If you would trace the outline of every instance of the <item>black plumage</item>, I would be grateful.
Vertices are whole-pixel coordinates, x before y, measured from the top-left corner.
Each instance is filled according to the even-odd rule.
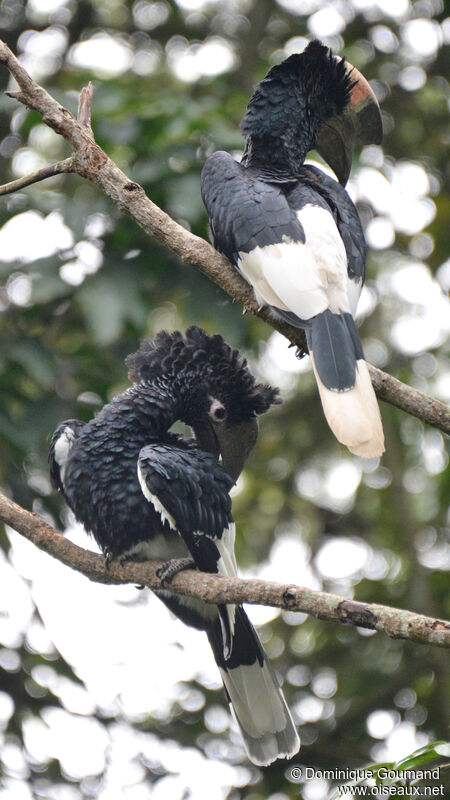
[[[243,358],[217,335],[209,336],[198,327],[190,327],[185,335],[160,333],[153,342],[143,342],[138,352],[126,358],[132,386],[109,403],[86,425],[76,420],[63,421],[52,436],[49,455],[52,484],[60,491],[77,518],[94,537],[107,558],[153,558],[167,560],[190,557],[200,570],[235,575],[234,529],[229,492],[255,442],[257,433],[256,415],[265,412],[277,399],[277,389],[256,383]],[[207,633],[250,758],[257,764],[266,764],[279,757],[294,755],[300,743],[282,694],[254,630],[242,609],[231,605],[215,606],[172,593],[164,582],[155,593],[182,621]],[[189,439],[171,433],[169,428],[179,419],[192,427],[197,438]],[[172,564],[163,573],[171,575]]]
[[[281,63],[271,68],[265,78],[256,86],[241,123],[241,129],[247,141],[243,161],[246,166],[253,165],[265,176],[271,181],[291,183],[297,177],[307,154],[315,145],[318,134],[326,121],[342,113],[350,101],[350,94],[355,82],[347,70],[345,61],[334,58],[330,50],[317,40],[313,40],[302,54],[294,53]]]
[[[365,275],[366,244],[357,212],[345,188],[316,167],[303,164],[307,153],[319,142],[327,153],[326,129],[337,135],[341,118],[356,130],[363,107],[365,121],[373,119],[367,109],[373,106],[377,120],[379,112],[370,88],[361,75],[319,42],[313,40],[302,54],[295,54],[271,69],[255,89],[241,125],[247,143],[242,160],[239,164],[228,153],[217,151],[207,160],[202,173],[202,194],[208,213],[214,246],[229,259],[251,285],[260,306],[268,306],[273,314],[304,330],[326,416],[337,438],[353,452],[365,456],[380,455],[385,447],[379,412],[353,318]],[[350,132],[338,160],[343,176],[352,146]],[[367,141],[358,129],[355,141]],[[353,103],[359,110],[350,112]]]

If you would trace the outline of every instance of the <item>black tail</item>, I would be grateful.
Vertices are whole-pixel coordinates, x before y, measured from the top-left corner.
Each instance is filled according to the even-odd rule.
[[[313,318],[311,327],[306,330],[307,341],[320,394],[325,415],[330,426],[337,439],[348,447],[351,452],[364,457],[380,456],[384,451],[384,438],[380,414],[361,344],[352,316],[348,313],[334,314],[328,309]]]
[[[290,758],[299,750],[300,742],[295,726],[278,682],[257,635],[244,610],[240,607],[236,607],[233,641],[230,657],[225,660],[221,625],[217,620],[208,635],[215,659],[220,669],[230,707],[240,729],[249,758],[254,764],[267,766],[278,758]]]

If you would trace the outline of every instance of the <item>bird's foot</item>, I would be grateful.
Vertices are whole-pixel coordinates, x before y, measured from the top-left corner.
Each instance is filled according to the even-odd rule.
[[[109,553],[105,553],[105,566],[108,571],[113,561],[117,561],[121,567],[125,566],[128,562],[137,560],[132,554],[124,554],[118,557],[114,557]],[[135,585],[135,589],[143,590],[145,587],[145,585]]]
[[[118,560],[121,567],[125,566],[128,562],[136,561],[136,557],[135,554],[131,553],[126,553],[119,556]],[[147,588],[142,584],[137,584],[139,585],[135,585],[135,588],[141,591],[145,588]]]
[[[175,575],[179,572],[186,569],[190,569],[195,567],[195,561],[190,557],[185,557],[187,558],[172,559],[165,562],[156,570],[156,574],[160,579],[161,583],[164,585],[170,582]]]
[[[105,565],[107,570],[109,570],[113,562],[117,563],[118,562],[120,566],[124,566],[127,562],[131,561],[135,561],[137,559],[131,554],[124,554],[119,556],[115,555],[113,556],[111,552],[107,552],[104,554],[105,558]]]

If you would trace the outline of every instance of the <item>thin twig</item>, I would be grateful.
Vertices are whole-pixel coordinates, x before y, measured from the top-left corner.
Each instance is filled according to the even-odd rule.
[[[219,254],[209,243],[189,232],[173,220],[147,197],[143,188],[124,174],[95,142],[90,129],[85,124],[92,98],[87,88],[82,103],[81,122],[32,80],[10,49],[0,40],[0,61],[5,64],[18,83],[20,92],[9,93],[26,106],[38,112],[47,125],[65,138],[73,148],[75,156],[72,171],[92,182],[123,212],[127,214],[150,236],[156,239],[179,257],[181,261],[197,268],[249,311],[261,318],[301,350],[305,348],[304,332],[272,317],[267,308],[259,309],[250,287],[224,257]],[[450,435],[450,409],[443,403],[410,387],[373,366],[369,365],[372,380],[378,397]]]
[[[0,197],[20,190],[32,184],[62,173],[68,173],[73,171],[74,155],[68,158],[42,168],[28,175],[0,186]]]
[[[94,136],[91,125],[91,115],[93,95],[94,88],[91,80],[86,87],[83,87],[80,93],[77,118],[80,125],[87,129],[92,139],[94,139]]]
[[[410,611],[357,601],[340,596],[293,585],[287,585],[256,579],[241,579],[203,573],[189,570],[178,574],[173,579],[169,588],[175,592],[216,604],[247,603],[277,607],[286,610],[303,612],[324,620],[336,621],[383,632],[392,638],[406,639],[418,643],[450,648],[450,622],[424,616]],[[0,494],[0,519],[41,549],[73,569],[83,574],[92,581],[109,584],[136,583],[154,589],[162,588],[156,572],[161,563],[155,561],[128,563],[122,566],[114,561],[106,568],[104,557],[85,550],[70,542],[36,514],[27,511]]]

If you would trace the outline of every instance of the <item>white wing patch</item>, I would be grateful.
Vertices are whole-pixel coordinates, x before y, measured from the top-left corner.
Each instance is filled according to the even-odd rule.
[[[239,253],[239,266],[243,275],[252,286],[258,303],[262,305],[271,305],[286,311],[293,311],[302,319],[308,319],[326,308],[327,301],[313,261],[304,244],[289,242],[269,245],[255,248],[249,253]]]
[[[154,507],[157,512],[160,513],[162,521],[167,521],[170,526],[173,530],[177,530],[174,518],[164,507],[157,496],[151,493],[143,476],[139,462],[138,461],[137,470],[138,479],[143,493],[145,497]]]
[[[347,283],[347,294],[349,299],[350,309],[352,316],[355,317],[357,307],[359,299],[362,289],[362,279],[350,278],[349,276]]]
[[[65,475],[70,453],[75,439],[75,434],[72,428],[66,426],[56,442],[54,448],[54,458],[60,469],[60,479],[63,486],[64,486]]]
[[[218,573],[227,576],[237,577],[237,564],[234,551],[235,535],[235,523],[231,523],[223,532],[221,539],[214,539],[215,543],[219,551],[221,557],[218,563]]]
[[[335,313],[351,311],[348,287],[347,259],[344,245],[331,213],[326,209],[308,204],[296,213],[305,233],[305,243],[285,242],[255,248],[249,253],[240,252],[238,265],[244,277],[253,287],[256,299],[262,305],[270,305],[293,312],[302,320],[307,320],[329,308]]]
[[[237,566],[234,549],[235,535],[235,524],[231,523],[223,532],[221,539],[216,539],[215,542],[221,556],[217,565],[219,574],[227,576],[237,577]],[[226,604],[230,629],[230,647],[224,647],[224,656],[227,660],[231,654],[233,635],[234,637],[236,605]],[[222,617],[220,620],[224,644],[228,638],[222,622]]]
[[[217,563],[217,571],[219,575],[237,577],[237,566],[234,549],[235,535],[235,525],[233,522],[224,530],[221,538],[210,537],[216,545],[219,551],[220,557]],[[224,645],[224,658],[228,659],[231,654],[233,635],[234,637],[236,606],[232,604],[227,604],[226,606],[230,631],[228,635],[222,617],[219,618],[222,631],[222,638]],[[206,535],[199,531],[196,531],[193,535],[202,536]]]
[[[347,293],[348,271],[347,257],[344,244],[332,215],[328,210],[312,205],[306,205],[296,214],[304,230],[306,241],[304,247],[308,249],[315,263],[317,272],[320,276],[320,281],[328,301],[328,307],[334,313],[350,311],[349,301]]]

